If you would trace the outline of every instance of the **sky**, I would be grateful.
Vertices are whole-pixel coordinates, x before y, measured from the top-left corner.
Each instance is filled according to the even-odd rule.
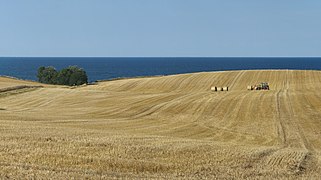
[[[295,57],[321,57],[321,0],[315,0],[185,0],[0,0],[0,57],[115,57]]]

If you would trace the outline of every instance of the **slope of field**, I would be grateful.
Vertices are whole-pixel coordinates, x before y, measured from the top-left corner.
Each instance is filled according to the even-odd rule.
[[[44,85],[36,82],[30,81],[26,81],[13,78],[8,77],[0,76],[0,89],[11,87],[18,86],[23,86],[21,85],[30,86],[37,86]]]
[[[116,178],[131,178],[135,179],[148,178],[160,179],[187,178],[193,179],[208,178],[229,179],[233,178],[250,179],[269,179],[273,178],[286,179],[321,179],[321,71],[262,70],[260,71],[239,71],[196,73],[160,77],[138,78],[101,82],[95,85],[90,85],[71,89],[59,86],[38,88],[21,93],[15,93],[0,97],[0,177],[5,178],[81,178],[105,179]],[[270,82],[270,91],[246,91],[247,85],[253,85],[263,81]],[[22,85],[27,82],[4,78],[0,78],[0,88]],[[229,86],[230,92],[210,92],[210,86]]]

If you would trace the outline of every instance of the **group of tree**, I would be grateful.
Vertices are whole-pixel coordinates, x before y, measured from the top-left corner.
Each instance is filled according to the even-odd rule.
[[[72,86],[80,85],[89,83],[88,82],[88,78],[86,73],[85,70],[76,66],[70,66],[59,71],[57,71],[54,67],[51,66],[47,67],[41,67],[38,69],[38,73],[37,75],[39,82],[47,84],[65,85]]]

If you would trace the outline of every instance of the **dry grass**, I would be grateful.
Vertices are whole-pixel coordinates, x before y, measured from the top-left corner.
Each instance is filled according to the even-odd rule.
[[[1,178],[79,179],[88,178],[97,179],[124,178],[139,179],[143,178],[166,179],[180,178],[197,179],[230,179],[234,178],[249,179],[321,179],[321,71],[293,71],[281,70],[279,71],[240,71],[186,74],[170,76],[128,79],[103,82],[93,85],[71,89],[60,86],[39,88],[21,93],[15,93],[0,97],[0,174]],[[38,85],[40,84],[4,78],[0,78],[0,89],[21,85]],[[245,87],[263,81],[270,82],[271,91],[247,91]],[[210,86],[229,86],[229,92],[210,92]]]

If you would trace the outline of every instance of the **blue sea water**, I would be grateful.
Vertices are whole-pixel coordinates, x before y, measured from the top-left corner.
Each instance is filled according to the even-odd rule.
[[[53,66],[59,69],[72,65],[76,65],[85,69],[89,77],[89,81],[103,80],[121,77],[151,76],[158,75],[165,75],[196,72],[213,71],[238,70],[267,69],[284,69],[321,70],[321,58],[238,58],[146,58],[86,58],[65,58],[41,57],[34,58],[30,57],[26,58],[16,57],[2,57],[0,60],[0,75],[12,76],[23,79],[33,80],[37,80],[36,75],[38,67],[43,66]]]

